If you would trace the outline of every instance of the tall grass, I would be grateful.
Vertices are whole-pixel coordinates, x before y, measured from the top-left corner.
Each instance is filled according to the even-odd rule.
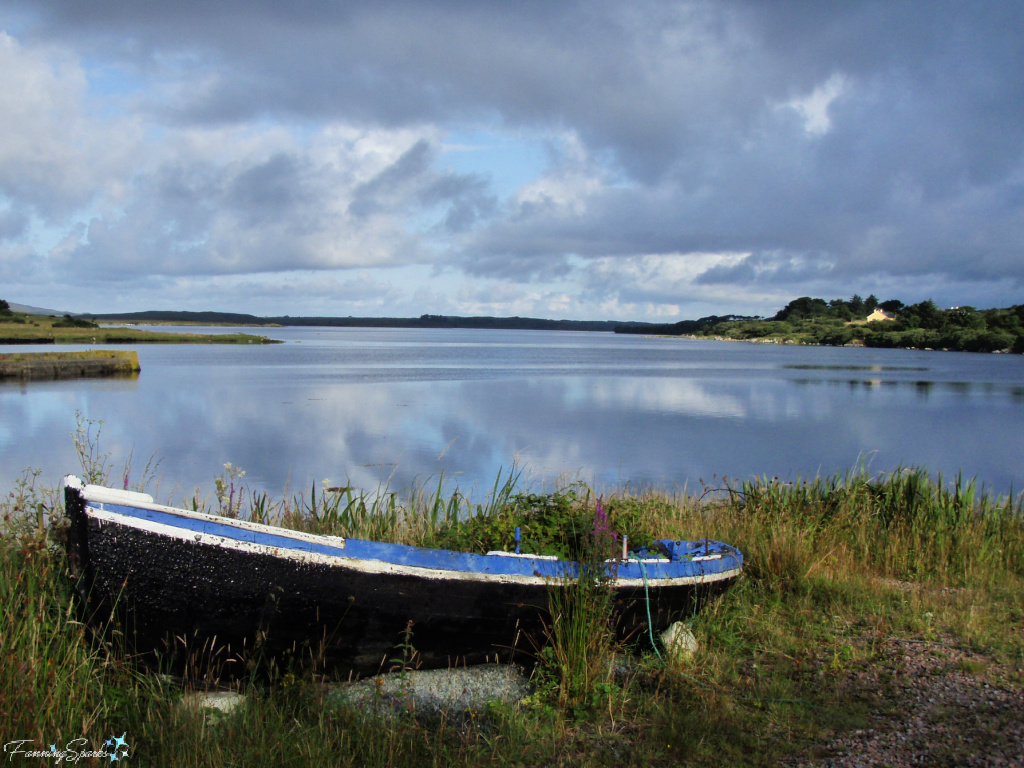
[[[244,472],[229,464],[215,482],[217,489],[217,509],[210,509],[195,497],[191,500],[191,507],[234,517],[245,516],[253,521],[311,533],[431,547],[439,544],[439,535],[471,517],[496,515],[505,508],[514,493],[521,473],[515,468],[499,473],[491,491],[482,502],[475,502],[457,488],[447,489],[443,475],[430,487],[420,484],[399,494],[385,484],[372,491],[346,486],[318,486],[314,481],[307,493],[295,494],[276,500],[263,491],[246,492],[243,482]]]
[[[875,478],[862,471],[787,483],[767,479],[751,480],[725,486],[719,519],[728,523],[725,534],[742,539],[749,575],[767,580],[785,590],[816,574],[831,575],[838,571],[872,573],[883,578],[910,579],[951,587],[985,587],[1003,580],[1007,573],[1024,576],[1024,526],[1021,503],[1007,497],[993,497],[959,476],[947,484],[941,475],[933,479],[922,469],[903,469]]]
[[[610,613],[602,580],[584,575],[553,599],[547,650],[538,649],[537,695],[523,705],[470,716],[409,716],[390,720],[325,702],[321,679],[290,677],[241,683],[248,702],[235,714],[214,717],[180,705],[182,691],[170,681],[136,669],[112,632],[90,633],[83,626],[61,546],[61,498],[28,474],[0,504],[0,740],[29,739],[39,748],[84,737],[96,748],[112,735],[128,734],[135,764],[170,766],[331,764],[356,766],[521,764],[608,765],[672,764],[719,765],[722,759],[763,766],[833,730],[864,726],[869,704],[852,693],[847,678],[870,663],[889,636],[950,636],[1024,667],[1024,512],[1021,501],[987,495],[974,481],[933,479],[920,469],[906,469],[881,477],[858,472],[786,483],[767,478],[726,482],[701,494],[620,491],[604,496],[607,514],[631,530],[654,530],[666,538],[715,538],[738,545],[746,558],[743,578],[692,621],[701,648],[693,658],[663,665],[651,654],[612,675]],[[431,545],[451,539],[446,532],[464,520],[498,517],[517,504],[516,471],[501,475],[480,503],[439,481],[403,494],[321,486],[278,499],[246,490],[241,471],[231,467],[222,477],[224,494],[211,501],[190,500],[194,507],[314,532]],[[97,433],[81,431],[83,471],[100,483],[113,473],[111,460],[95,444]],[[578,504],[593,504],[593,493],[578,494]]]
[[[538,675],[541,683],[549,685],[548,698],[553,699],[562,711],[574,712],[591,710],[604,705],[617,690],[614,680],[615,622],[612,577],[607,570],[608,557],[618,557],[619,533],[614,530],[602,499],[598,498],[595,502],[593,519],[588,529],[577,537],[577,547],[581,548],[576,576],[565,575],[548,589],[549,617],[546,623],[547,644],[539,651]]]
[[[54,494],[36,487],[34,474],[22,479],[3,505],[3,524],[0,541],[0,734],[64,745],[73,738],[90,738],[94,743],[111,736],[110,726],[121,719],[151,682],[136,672],[124,655],[110,653],[111,638],[93,637],[80,622],[73,595],[74,587],[59,546],[59,506]]]

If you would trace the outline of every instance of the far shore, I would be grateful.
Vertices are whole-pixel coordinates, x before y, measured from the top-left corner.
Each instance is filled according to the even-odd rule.
[[[157,327],[209,327],[242,328],[281,328],[287,326],[274,322],[263,323],[249,322],[203,322],[184,320],[179,321],[171,320],[131,321],[133,322],[97,319],[96,323],[101,327],[120,328]]]
[[[0,316],[0,345],[73,344],[109,344],[113,345],[166,343],[179,344],[267,344],[280,342],[265,336],[242,333],[216,334],[168,332],[154,331],[120,325],[103,325],[77,319],[19,313],[14,313],[6,316]]]

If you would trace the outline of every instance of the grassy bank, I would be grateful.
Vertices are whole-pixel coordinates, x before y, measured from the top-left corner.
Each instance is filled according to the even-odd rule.
[[[84,320],[18,313],[12,313],[7,315],[0,315],[0,344],[123,344],[154,343],[255,344],[278,343],[268,337],[244,333],[208,334],[149,331],[136,328],[102,326]]]
[[[130,350],[88,350],[71,352],[0,353],[0,379],[43,380],[100,376],[129,376],[141,371],[137,352]]]
[[[426,716],[411,710],[397,720],[325,703],[318,669],[289,669],[258,683],[242,683],[248,702],[232,715],[206,715],[181,705],[183,691],[173,681],[140,671],[121,653],[116,632],[92,642],[79,622],[60,546],[62,499],[29,474],[2,501],[3,534],[0,552],[0,729],[7,739],[32,740],[38,750],[84,737],[96,748],[112,736],[127,735],[132,764],[169,766],[290,765],[398,766],[553,765],[775,765],[783,758],[899,713],[890,670],[892,642],[911,638],[933,649],[957,648],[963,653],[933,674],[968,674],[1010,691],[1020,691],[1024,661],[1024,525],[1020,503],[986,496],[972,483],[909,470],[880,478],[859,473],[784,484],[774,480],[725,481],[699,494],[619,491],[601,499],[611,525],[627,523],[679,539],[708,536],[738,545],[746,557],[742,580],[691,622],[700,649],[691,659],[665,662],[642,646],[628,672],[615,676],[608,672],[609,632],[568,659],[555,631],[553,650],[539,653],[534,695],[524,703],[469,716]],[[219,514],[250,517],[303,530],[429,544],[479,538],[542,508],[562,518],[593,514],[596,499],[583,485],[539,495],[518,492],[514,475],[500,480],[486,500],[421,489],[400,504],[394,494],[363,494],[351,488],[313,489],[302,495],[274,498],[245,489],[243,472],[229,465],[216,482],[217,497],[183,502]],[[80,428],[84,476],[102,482],[110,460],[87,443],[94,436]],[[599,606],[582,619],[601,629]],[[573,667],[581,653],[597,663]],[[475,517],[470,533],[456,521]],[[867,677],[881,681],[875,688],[858,684]]]

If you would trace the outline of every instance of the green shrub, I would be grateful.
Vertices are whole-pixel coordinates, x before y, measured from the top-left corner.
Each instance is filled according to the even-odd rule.
[[[97,323],[80,318],[75,318],[65,313],[62,319],[55,321],[52,325],[53,328],[99,328]]]

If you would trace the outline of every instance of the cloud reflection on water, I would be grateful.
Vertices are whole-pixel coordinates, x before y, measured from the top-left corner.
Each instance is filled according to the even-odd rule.
[[[390,345],[387,337],[368,336],[387,353],[377,369],[367,341],[350,357],[344,334],[320,345],[287,345],[261,350],[148,349],[143,351],[143,373],[136,382],[95,380],[0,387],[0,455],[7,484],[27,465],[39,467],[50,484],[78,466],[71,441],[75,411],[102,422],[101,450],[111,452],[116,470],[133,449],[136,476],[150,456],[158,458],[162,497],[208,493],[226,461],[246,470],[246,486],[279,495],[285,488],[297,493],[324,479],[372,490],[386,483],[400,491],[418,481],[432,486],[440,475],[481,496],[490,490],[499,471],[518,461],[528,479],[548,486],[561,477],[576,477],[601,487],[612,483],[673,488],[721,476],[830,474],[869,459],[874,472],[917,464],[952,476],[958,469],[1003,492],[1022,485],[1020,424],[1023,404],[1020,360],[961,355],[925,358],[886,351],[880,356],[890,363],[815,365],[816,358],[873,359],[869,350],[758,349],[747,345],[681,345],[595,334],[526,336],[530,344],[514,344],[517,334],[466,338],[509,339],[509,344],[456,345],[457,335],[445,335],[441,366],[432,336],[415,336],[422,343]],[[488,365],[474,369],[472,360],[483,357]]]

